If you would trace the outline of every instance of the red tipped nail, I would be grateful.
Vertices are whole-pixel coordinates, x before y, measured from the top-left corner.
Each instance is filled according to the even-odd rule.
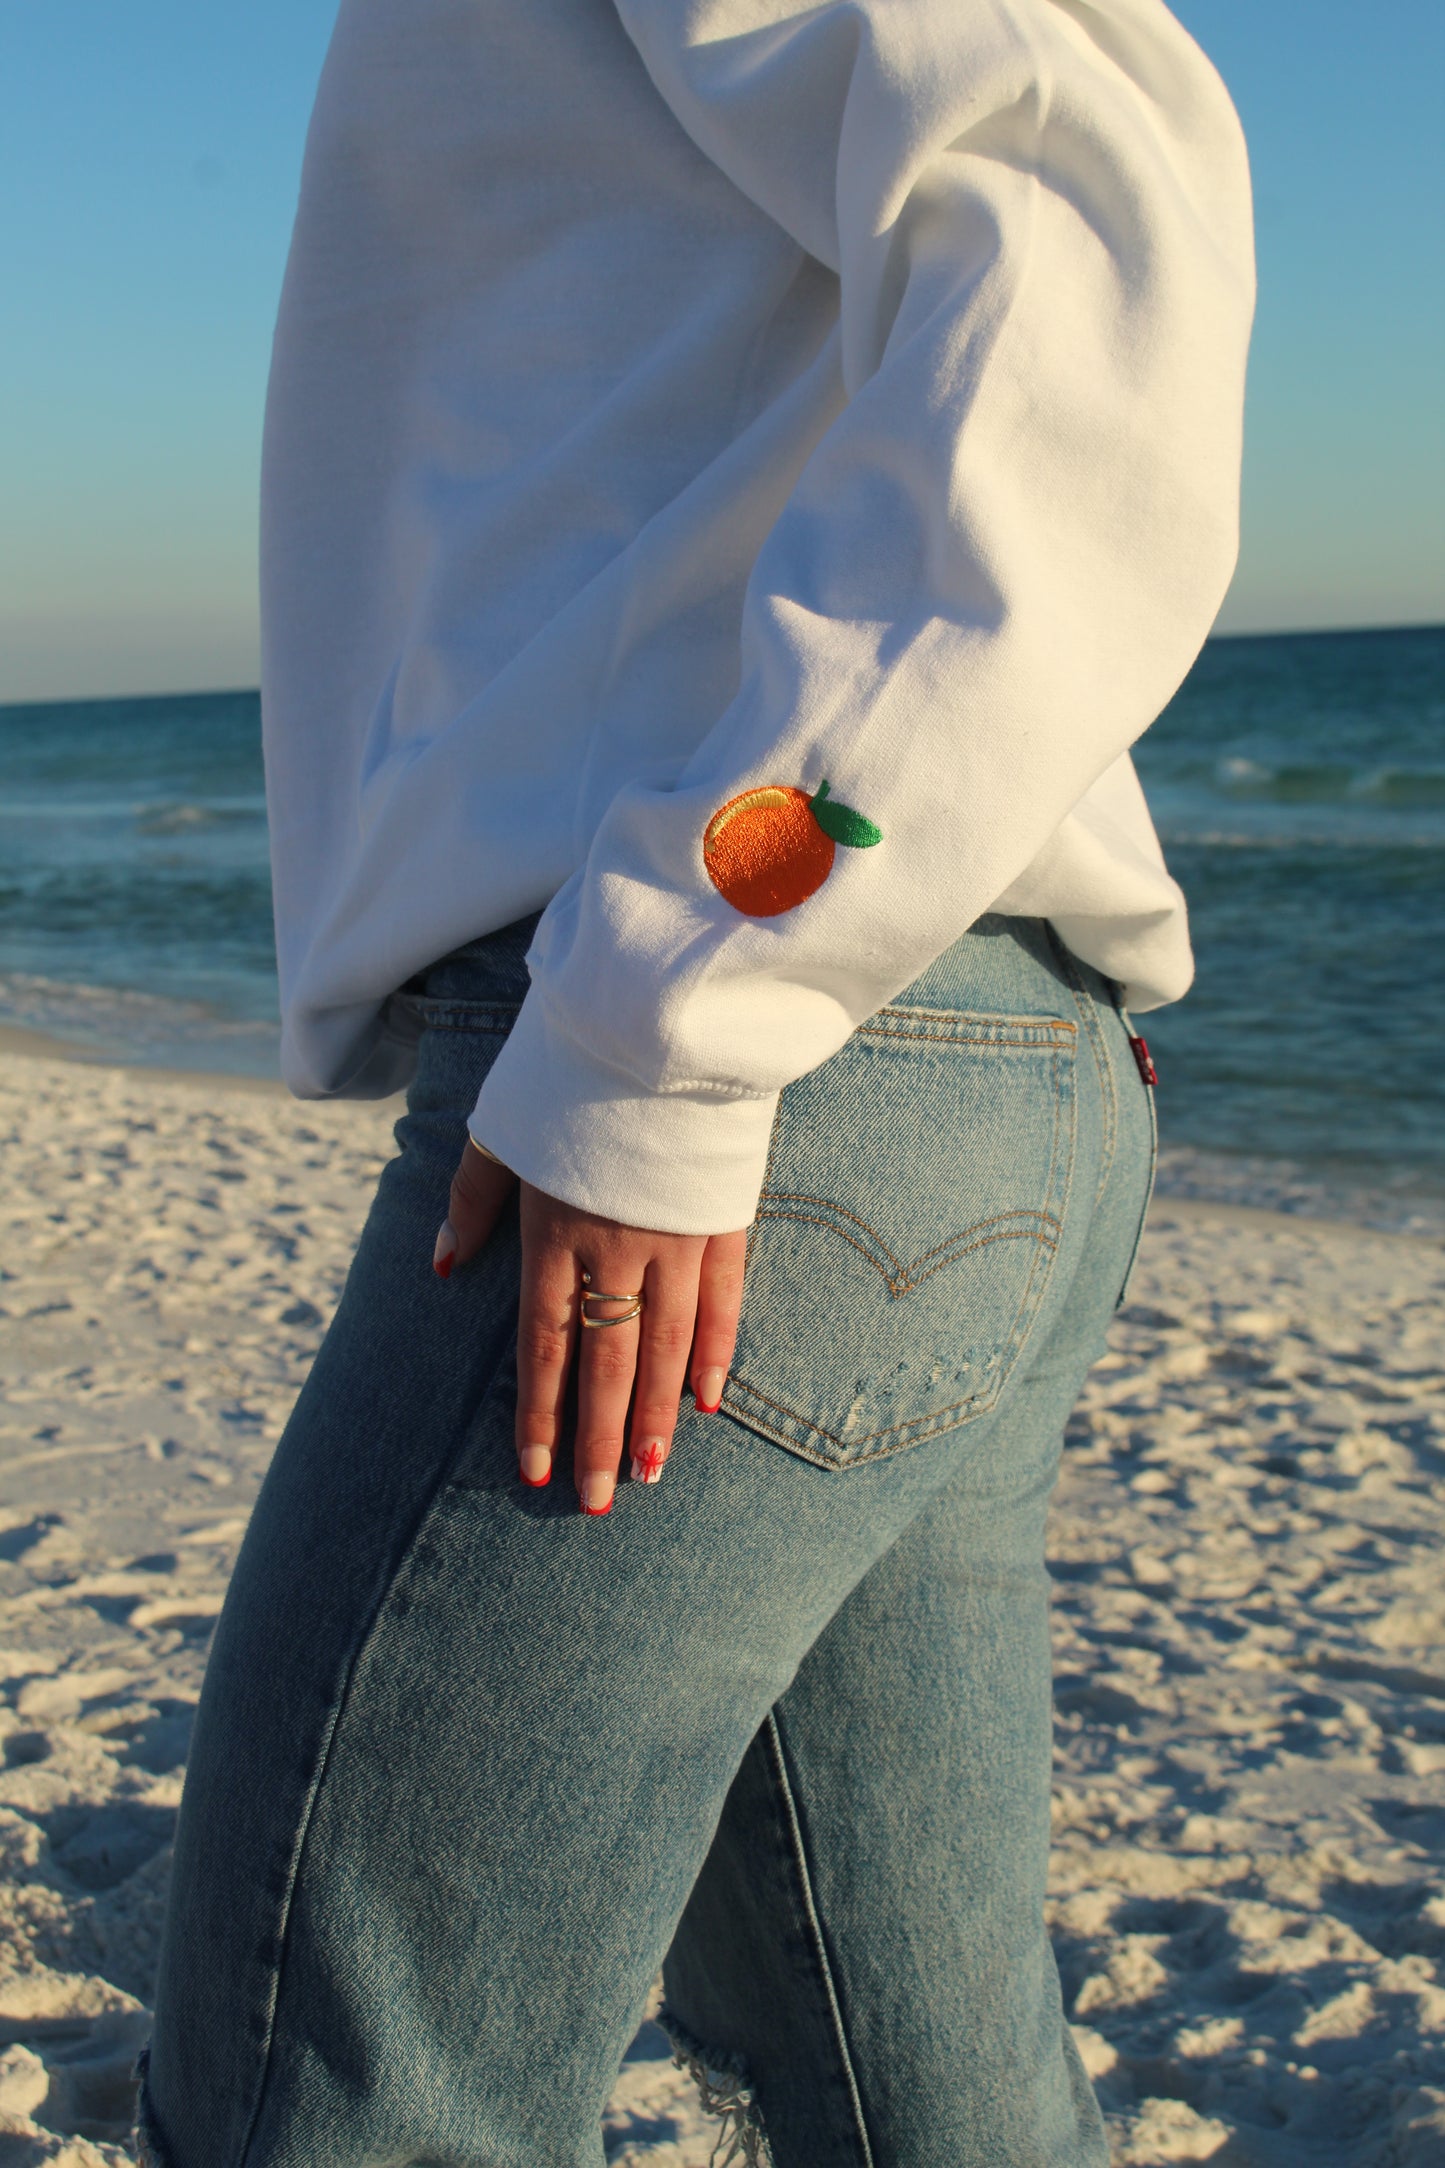
[[[599,1517],[611,1511],[614,1495],[614,1478],[604,1470],[593,1470],[585,1476],[580,1487],[579,1502],[584,1513]]]
[[[695,1406],[699,1412],[713,1413],[718,1411],[726,1381],[726,1372],[718,1367],[709,1367],[698,1376],[695,1382]]]
[[[449,1255],[434,1261],[434,1270],[437,1276],[445,1280],[449,1279],[453,1270],[454,1258]]]
[[[523,1483],[529,1487],[547,1487],[551,1480],[550,1474],[535,1478],[522,1473],[521,1478]]]

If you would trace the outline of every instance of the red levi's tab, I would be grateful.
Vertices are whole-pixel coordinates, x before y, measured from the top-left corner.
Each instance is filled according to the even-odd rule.
[[[1157,1086],[1158,1080],[1157,1072],[1146,1041],[1142,1036],[1131,1034],[1129,1041],[1141,1078],[1145,1085],[1151,1087]]]

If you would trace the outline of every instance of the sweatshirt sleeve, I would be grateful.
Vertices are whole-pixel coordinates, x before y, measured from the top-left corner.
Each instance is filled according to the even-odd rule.
[[[587,861],[546,910],[531,951],[532,988],[471,1118],[477,1139],[551,1195],[630,1224],[694,1234],[743,1226],[755,1212],[778,1091],[823,1060],[1006,892],[1176,690],[1209,630],[1235,561],[1244,365],[1254,290],[1247,161],[1236,117],[1214,69],[1157,0],[617,0],[620,16],[657,88],[701,150],[839,280],[837,358],[844,398],[757,557],[745,600],[738,694],[680,773],[620,790],[598,827]]]

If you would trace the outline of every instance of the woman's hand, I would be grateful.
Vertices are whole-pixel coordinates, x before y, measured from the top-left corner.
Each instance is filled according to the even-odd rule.
[[[561,1433],[565,1394],[574,1355],[579,1369],[574,1478],[584,1512],[610,1512],[625,1442],[630,1448],[632,1479],[656,1483],[670,1450],[682,1392],[689,1380],[699,1409],[716,1411],[733,1353],[742,1293],[746,1230],[706,1237],[649,1232],[591,1215],[521,1183],[522,1272],[518,1337],[517,1449],[522,1480],[537,1487],[549,1481]],[[468,1142],[452,1181],[448,1217],[437,1238],[434,1267],[443,1278],[481,1251],[516,1181],[514,1174]],[[640,1315],[628,1317],[632,1304],[603,1298],[642,1295]],[[588,1317],[620,1321],[583,1329],[583,1296]]]

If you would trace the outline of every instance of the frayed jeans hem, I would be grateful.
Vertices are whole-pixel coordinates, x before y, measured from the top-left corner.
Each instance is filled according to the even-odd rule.
[[[714,2053],[701,2042],[665,2006],[657,2012],[657,2020],[672,2044],[674,2063],[693,2077],[704,2111],[721,2119],[720,2131],[708,2162],[712,2168],[773,2168],[760,2111],[746,2072],[734,2059]]]
[[[134,2069],[137,2086],[136,2106],[131,2138],[132,2149],[139,2168],[172,2168],[172,2164],[163,2149],[156,2133],[155,2120],[147,2095],[146,2083],[150,2052],[149,2043],[139,2054]]]

